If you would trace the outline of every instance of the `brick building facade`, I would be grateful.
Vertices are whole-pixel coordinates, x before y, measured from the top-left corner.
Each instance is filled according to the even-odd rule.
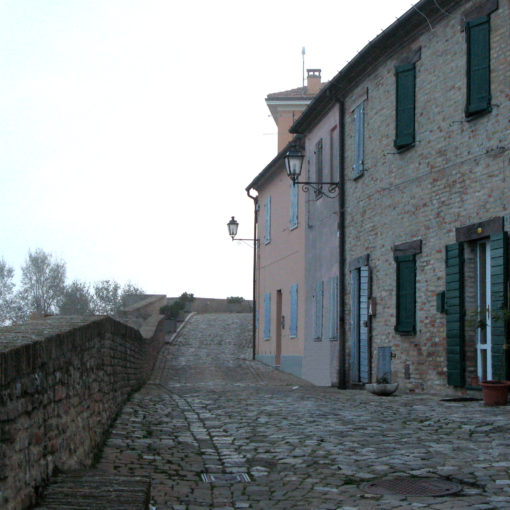
[[[451,0],[436,1],[422,0],[373,40],[324,88],[290,130],[305,135],[309,171],[314,178],[318,140],[326,146],[330,131],[337,125],[341,190],[338,201],[308,200],[306,213],[313,223],[307,226],[306,243],[307,333],[305,341],[304,375],[313,382],[351,387],[383,377],[399,382],[404,390],[444,391],[446,387],[477,388],[480,379],[505,377],[506,327],[502,309],[508,307],[508,233],[510,221],[509,117],[510,103],[510,2],[506,0],[467,1]],[[339,265],[344,269],[339,274],[339,346],[335,350],[314,338],[314,289],[323,289]]]

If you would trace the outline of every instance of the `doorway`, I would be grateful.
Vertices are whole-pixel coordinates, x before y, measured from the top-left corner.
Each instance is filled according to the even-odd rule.
[[[476,287],[477,309],[478,319],[476,337],[477,363],[477,374],[480,381],[488,380],[492,379],[492,354],[491,321],[491,263],[490,244],[489,240],[483,240],[477,243],[476,250]]]

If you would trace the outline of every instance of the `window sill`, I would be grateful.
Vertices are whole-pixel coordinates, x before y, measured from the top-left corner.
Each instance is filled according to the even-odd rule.
[[[471,114],[466,114],[466,122],[471,122],[477,120],[482,117],[492,112],[492,107],[488,107],[487,109]]]
[[[322,339],[320,338],[314,338],[313,341],[316,342],[322,342]]]
[[[289,338],[292,339],[296,339],[299,337],[296,335],[290,335]]]
[[[416,331],[399,331],[398,329],[394,328],[395,333],[396,333],[401,336],[416,336]]]
[[[358,180],[363,177],[364,173],[364,169],[362,170],[358,173],[354,175],[353,176],[353,181],[354,181]]]
[[[299,225],[297,223],[296,225],[292,225],[289,227],[289,231],[292,231],[297,229]]]
[[[415,142],[400,148],[397,148],[395,147],[397,155],[405,152],[415,147]]]

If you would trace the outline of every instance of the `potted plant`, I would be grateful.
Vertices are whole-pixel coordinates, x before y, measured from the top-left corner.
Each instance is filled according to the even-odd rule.
[[[504,379],[506,364],[506,350],[509,348],[506,342],[503,346],[503,351],[495,368],[496,379],[481,381],[482,392],[484,404],[489,406],[506,405],[508,400],[508,395],[510,387],[510,382]],[[494,322],[508,321],[510,314],[506,309],[501,312],[491,312],[491,320]],[[478,313],[478,320],[476,326],[477,329],[485,329],[487,325],[485,317],[487,312],[484,310]]]
[[[365,384],[365,388],[372,393],[379,396],[388,396],[394,393],[398,388],[398,383],[391,383],[386,375],[383,376],[376,379],[376,383]]]

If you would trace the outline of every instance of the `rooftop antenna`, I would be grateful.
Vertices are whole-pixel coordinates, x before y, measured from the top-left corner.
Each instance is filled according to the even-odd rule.
[[[305,85],[305,55],[306,51],[304,45],[302,48],[302,86],[304,89]]]

